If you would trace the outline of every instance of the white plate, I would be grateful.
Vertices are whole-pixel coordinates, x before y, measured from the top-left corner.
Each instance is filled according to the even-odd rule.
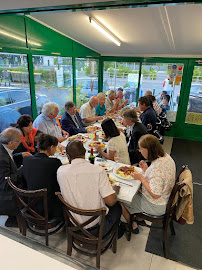
[[[124,165],[119,165],[115,166],[113,170],[113,174],[117,177],[124,180],[130,180],[134,179],[131,175],[129,178],[123,177],[119,175],[116,173],[117,169],[119,169],[121,167],[125,166],[129,167],[129,165],[126,165],[122,164]],[[142,169],[138,167],[133,166],[137,172],[142,173]]]
[[[104,168],[106,172],[108,172],[112,170],[112,166],[108,163],[107,163],[101,162],[103,163],[99,163],[98,165]],[[106,168],[102,166],[102,165],[106,166]]]

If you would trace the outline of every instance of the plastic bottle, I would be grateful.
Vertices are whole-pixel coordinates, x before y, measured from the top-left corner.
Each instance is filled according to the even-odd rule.
[[[89,159],[90,163],[93,164],[94,164],[95,158],[94,154],[93,153],[93,148],[91,148]]]

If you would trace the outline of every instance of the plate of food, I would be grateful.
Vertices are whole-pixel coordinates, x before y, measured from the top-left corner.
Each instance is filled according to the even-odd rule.
[[[92,141],[94,142],[90,142],[88,145],[89,148],[95,148],[95,144],[99,145],[101,148],[101,149],[105,149],[106,145],[102,142],[98,141]]]
[[[132,172],[139,172],[136,170],[138,169],[132,166],[126,165],[123,166],[123,165],[118,167],[114,167],[113,174],[114,172],[114,175],[120,178],[125,180],[130,179],[134,179],[131,175]]]
[[[91,132],[95,132],[100,130],[100,127],[96,126],[87,126],[86,129]]]
[[[75,135],[74,135],[68,138],[69,141],[75,140],[79,140],[85,142],[87,138],[88,138],[90,137],[86,137],[89,135],[77,134]]]
[[[104,168],[106,172],[108,172],[112,170],[112,166],[108,163],[104,162],[104,163],[97,164],[100,166]]]

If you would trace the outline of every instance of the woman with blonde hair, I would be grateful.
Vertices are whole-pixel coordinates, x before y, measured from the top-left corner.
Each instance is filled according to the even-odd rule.
[[[139,150],[144,158],[152,163],[149,167],[145,161],[140,161],[139,165],[143,172],[141,173],[135,172],[131,174],[135,180],[141,180],[142,186],[141,191],[138,192],[133,198],[131,205],[127,205],[123,206],[123,214],[128,224],[129,224],[130,220],[130,214],[145,212],[145,213],[153,215],[163,215],[166,210],[166,206],[173,187],[175,183],[175,179],[176,169],[175,163],[171,156],[166,153],[157,138],[152,135],[148,134],[141,137],[138,142]],[[133,233],[139,233],[138,228],[136,223],[134,221],[133,226]]]

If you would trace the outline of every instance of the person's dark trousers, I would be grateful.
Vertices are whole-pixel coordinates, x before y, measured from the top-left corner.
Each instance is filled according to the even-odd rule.
[[[109,210],[108,214],[105,216],[105,220],[103,230],[103,237],[107,234],[109,233],[113,226],[117,223],[119,224],[119,223],[121,216],[122,212],[122,208],[121,205],[117,202],[116,204],[111,207],[108,206]],[[96,225],[91,228],[88,229],[90,233],[91,233],[96,236],[98,236],[99,230],[99,225]]]

